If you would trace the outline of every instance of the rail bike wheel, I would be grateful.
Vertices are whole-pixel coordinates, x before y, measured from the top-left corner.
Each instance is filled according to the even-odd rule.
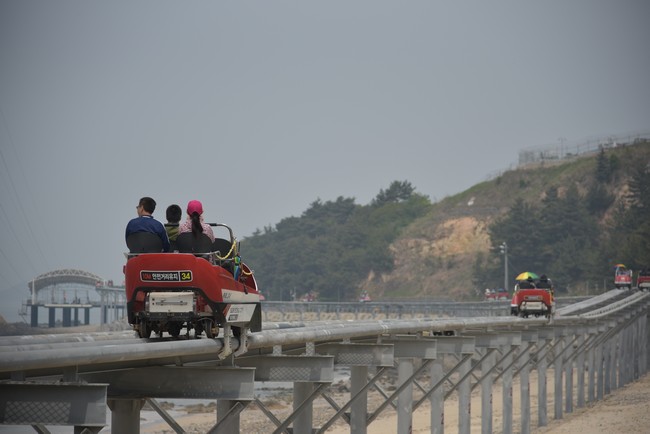
[[[202,320],[201,323],[206,334],[206,337],[210,339],[216,338],[219,332],[219,328],[218,327],[215,323],[213,319],[208,318]]]
[[[146,320],[142,320],[138,325],[137,330],[139,337],[142,338],[148,339],[151,335],[152,329],[150,325]]]
[[[175,322],[168,325],[168,332],[172,337],[177,338],[179,337],[182,327],[182,323]]]

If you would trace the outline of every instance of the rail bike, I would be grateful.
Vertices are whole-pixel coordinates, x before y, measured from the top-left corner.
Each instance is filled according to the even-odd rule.
[[[213,243],[205,234],[195,237],[190,233],[180,234],[176,241],[176,251],[168,253],[162,253],[162,243],[159,237],[150,233],[134,233],[126,240],[130,252],[125,254],[127,260],[124,269],[128,320],[140,338],[148,338],[155,332],[160,338],[166,332],[173,337],[179,337],[184,328],[189,338],[191,330],[198,339],[204,332],[207,338],[218,337],[220,328],[224,329],[224,337],[228,337],[231,330],[234,337],[245,338],[247,331],[261,331],[261,310],[260,295],[253,272],[241,259],[239,252],[239,243],[233,235],[232,229],[225,224],[210,224],[228,231],[228,238],[216,238]]]

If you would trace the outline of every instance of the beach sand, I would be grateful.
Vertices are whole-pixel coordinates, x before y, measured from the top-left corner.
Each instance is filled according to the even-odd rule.
[[[563,434],[586,433],[629,434],[650,432],[650,376],[646,375],[637,381],[615,390],[600,401],[589,403],[583,408],[576,408],[577,391],[574,391],[574,412],[564,413],[562,419],[554,420],[552,373],[549,371],[547,388],[549,395],[547,410],[549,424],[545,427],[537,427],[537,381],[536,372],[530,374],[531,430],[532,434]],[[275,427],[254,403],[241,413],[240,431],[249,434],[257,433],[262,434],[272,432]],[[177,418],[177,422],[189,433],[205,433],[216,423],[216,417],[212,407],[210,412],[188,413]],[[394,434],[397,430],[397,413],[390,405],[368,427],[368,434]],[[268,409],[282,421],[291,411],[291,392],[287,391],[264,401]],[[445,403],[445,434],[458,433],[458,409],[456,396],[452,395]],[[430,411],[426,403],[414,412],[412,420],[412,433],[430,433]],[[502,432],[502,394],[499,381],[493,387],[493,432]],[[334,414],[332,407],[322,397],[314,400],[314,426],[320,426]],[[479,386],[472,394],[471,407],[472,414],[471,433],[481,433],[481,399]],[[513,380],[513,422],[514,432],[521,432],[520,419],[519,386],[518,377]],[[162,421],[140,429],[142,434],[170,434],[174,431]],[[343,384],[336,384],[327,393],[341,405],[350,397]],[[326,432],[334,434],[350,433],[349,426],[341,419]],[[369,394],[368,405],[369,411],[373,411],[383,400],[382,396],[375,392]]]

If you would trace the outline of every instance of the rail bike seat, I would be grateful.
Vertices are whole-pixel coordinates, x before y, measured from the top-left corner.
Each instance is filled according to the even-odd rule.
[[[212,252],[212,242],[208,236],[204,234],[200,234],[197,238],[190,232],[186,232],[179,234],[176,240],[177,250],[181,253],[192,253],[199,256],[207,257],[206,255]]]
[[[163,251],[163,243],[160,237],[154,233],[146,232],[137,232],[128,236],[126,240],[129,250],[131,254],[148,253],[159,253]]]

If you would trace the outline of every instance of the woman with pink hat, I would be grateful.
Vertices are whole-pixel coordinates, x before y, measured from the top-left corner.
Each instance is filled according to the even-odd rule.
[[[208,236],[212,242],[215,238],[211,226],[203,221],[203,210],[202,203],[197,200],[191,200],[187,206],[187,219],[179,225],[179,234],[186,232],[191,232],[196,238],[202,233]]]

